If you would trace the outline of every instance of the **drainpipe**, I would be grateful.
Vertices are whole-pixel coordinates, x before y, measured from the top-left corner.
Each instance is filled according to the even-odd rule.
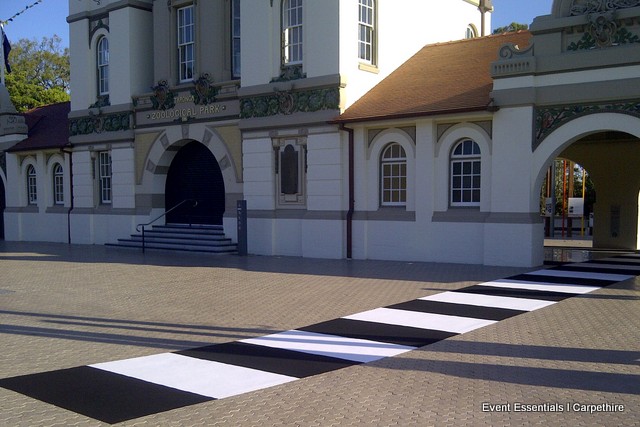
[[[346,218],[347,234],[347,241],[346,256],[348,259],[352,259],[353,234],[353,217],[355,208],[354,181],[354,129],[348,128],[342,123],[340,123],[339,127],[341,131],[346,131],[348,134],[349,145],[348,146],[348,192],[349,204]]]
[[[65,154],[69,154],[69,174],[70,196],[70,206],[67,213],[68,242],[68,244],[71,244],[71,229],[70,218],[71,212],[74,208],[73,181],[73,168],[72,151],[67,151],[63,148],[61,148],[60,151]]]

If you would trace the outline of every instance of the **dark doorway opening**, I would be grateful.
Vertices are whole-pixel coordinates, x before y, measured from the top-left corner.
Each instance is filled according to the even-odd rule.
[[[165,189],[165,207],[167,211],[187,199],[195,200],[199,203],[194,208],[192,203],[185,203],[173,211],[167,214],[167,223],[192,224],[222,225],[222,219],[225,209],[225,192],[223,176],[215,156],[210,152],[208,148],[199,142],[193,141],[182,147],[177,153],[170,166],[167,177]]]

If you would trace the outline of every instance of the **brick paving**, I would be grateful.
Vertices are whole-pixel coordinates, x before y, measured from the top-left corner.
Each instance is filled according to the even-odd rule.
[[[70,246],[57,244],[0,242],[0,332],[2,341],[0,378],[36,373],[255,337],[319,322],[523,272],[523,269],[401,262],[315,260],[281,257],[253,257],[186,255],[163,252],[142,253],[96,246]],[[548,425],[640,425],[640,279],[632,279],[590,294],[574,297],[549,307],[515,317],[404,354],[225,399],[190,406],[124,422],[122,426],[271,425],[327,426],[334,425]],[[99,421],[0,388],[0,426],[100,426]],[[563,412],[516,412],[516,403],[554,405]],[[624,405],[624,412],[578,412],[582,404]],[[503,404],[509,412],[483,412],[483,406]]]

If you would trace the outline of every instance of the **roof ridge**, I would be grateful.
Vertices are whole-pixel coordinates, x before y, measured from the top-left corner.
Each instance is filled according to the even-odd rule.
[[[488,39],[511,36],[517,34],[522,34],[527,33],[531,34],[529,30],[518,30],[516,31],[508,32],[477,37],[461,39],[452,40],[427,44],[423,46],[423,49],[427,47],[438,46],[442,46],[461,43],[466,43],[483,41]]]

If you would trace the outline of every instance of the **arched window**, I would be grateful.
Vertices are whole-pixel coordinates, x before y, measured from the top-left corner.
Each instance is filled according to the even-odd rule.
[[[475,38],[478,36],[478,32],[476,28],[473,24],[469,24],[466,30],[465,37],[466,39],[470,39]]]
[[[396,143],[390,143],[383,151],[380,158],[380,204],[383,206],[405,206],[407,201],[407,163],[406,152],[400,144]]]
[[[58,163],[56,163],[53,168],[53,186],[54,204],[60,205],[64,204],[64,183],[63,170],[62,166]]]
[[[359,24],[358,47],[358,54],[360,60],[375,66],[376,60],[376,0],[359,0]]]
[[[98,42],[97,47],[97,58],[98,95],[108,95],[109,91],[109,43],[107,37],[101,37]]]
[[[29,165],[27,169],[27,196],[28,204],[34,205],[37,204],[37,180],[35,167],[33,165]]]
[[[283,63],[286,65],[300,64],[303,60],[303,9],[302,0],[284,0],[283,7],[282,27],[283,41]]]
[[[450,169],[451,187],[450,200],[451,206],[480,206],[481,172],[481,152],[477,143],[470,139],[461,140],[453,149],[450,158]]]

